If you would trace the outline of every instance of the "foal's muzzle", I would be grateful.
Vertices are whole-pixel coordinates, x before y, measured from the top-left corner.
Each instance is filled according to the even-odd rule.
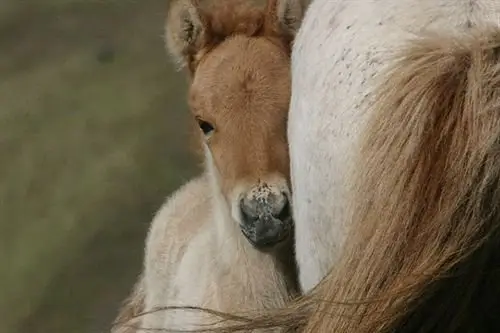
[[[240,200],[240,208],[242,220],[241,229],[248,241],[257,248],[270,248],[288,239],[292,230],[292,220],[290,203],[288,197],[285,193],[261,193],[257,195],[248,196]]]

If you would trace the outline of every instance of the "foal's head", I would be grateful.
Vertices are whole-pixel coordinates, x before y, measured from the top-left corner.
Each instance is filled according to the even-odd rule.
[[[286,135],[286,125],[290,94],[290,61],[291,43],[300,23],[302,8],[300,0],[269,0],[265,10],[255,8],[238,1],[223,0],[217,7],[203,8],[195,0],[187,1],[180,0],[171,7],[167,22],[167,48],[182,67],[187,67],[191,81],[189,96],[190,109],[199,126],[208,169],[212,174],[234,220],[238,222],[243,233],[254,246],[261,248],[277,244],[289,237],[292,225],[290,204],[289,173],[289,162]]]

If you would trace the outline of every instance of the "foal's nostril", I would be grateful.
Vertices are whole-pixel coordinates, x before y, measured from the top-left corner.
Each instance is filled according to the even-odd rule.
[[[240,201],[240,211],[242,215],[242,219],[247,223],[249,223],[253,222],[258,219],[258,215],[257,215],[253,206],[248,202],[242,199]]]

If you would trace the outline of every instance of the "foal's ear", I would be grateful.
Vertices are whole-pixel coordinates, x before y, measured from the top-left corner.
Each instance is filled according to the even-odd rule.
[[[281,31],[290,35],[291,36],[295,36],[300,27],[305,10],[304,0],[267,0],[267,15],[269,20],[274,21],[274,23]]]
[[[192,65],[196,54],[200,49],[206,33],[206,22],[200,7],[198,0],[177,0],[172,3],[169,10],[166,23],[166,32],[165,36],[167,49],[176,63],[182,68],[187,66],[193,72]]]

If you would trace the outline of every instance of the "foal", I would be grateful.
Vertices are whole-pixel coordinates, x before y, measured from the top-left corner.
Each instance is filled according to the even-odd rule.
[[[167,48],[175,60],[189,71],[190,85],[188,103],[199,126],[200,139],[205,158],[205,170],[202,175],[186,184],[167,200],[154,219],[147,239],[144,270],[132,294],[119,315],[120,320],[128,319],[141,312],[153,312],[134,319],[137,326],[147,329],[169,329],[178,330],[195,329],[209,321],[206,314],[179,308],[154,311],[160,307],[192,306],[228,312],[263,309],[281,307],[297,293],[296,273],[292,247],[293,237],[289,182],[289,164],[286,134],[286,124],[290,95],[290,63],[291,43],[300,23],[302,6],[299,0],[269,0],[264,11],[241,2],[230,2],[204,9],[195,1],[175,2],[170,9],[166,26]]]

